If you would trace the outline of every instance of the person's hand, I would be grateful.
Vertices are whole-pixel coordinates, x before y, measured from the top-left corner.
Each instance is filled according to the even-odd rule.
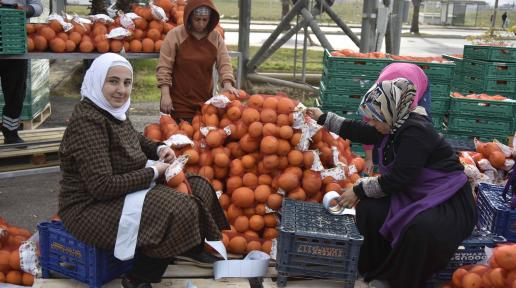
[[[161,97],[160,106],[160,111],[163,113],[167,114],[171,114],[174,110],[174,108],[170,96],[163,96]]]
[[[156,168],[157,168],[158,174],[159,176],[163,176],[165,172],[170,165],[170,164],[165,163],[161,162],[155,162],[153,166]]]
[[[358,200],[358,199],[355,193],[354,192],[352,187],[344,190],[344,191],[341,195],[337,200],[340,206],[348,208],[354,207],[357,204]]]
[[[173,150],[169,147],[164,147],[160,149],[158,153],[159,159],[162,160],[166,163],[172,163],[176,158],[176,156]]]
[[[230,82],[224,82],[223,90],[222,90],[223,92],[226,91],[232,94],[236,97],[238,98],[239,97],[239,93],[238,89],[234,88]]]
[[[306,114],[316,121],[318,121],[318,120],[323,113],[319,108],[313,107],[308,107],[306,110]]]
[[[366,159],[365,161],[364,172],[369,175],[372,175],[374,167],[374,165],[372,159]]]

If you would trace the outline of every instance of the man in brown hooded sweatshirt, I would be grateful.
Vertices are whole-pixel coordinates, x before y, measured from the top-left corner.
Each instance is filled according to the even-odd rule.
[[[212,97],[213,86],[212,69],[215,62],[223,86],[223,90],[228,91],[238,96],[238,92],[233,86],[235,81],[230,60],[225,43],[221,35],[213,29],[219,24],[219,14],[211,0],[190,0],[185,7],[184,16],[184,25],[180,25],[168,32],[161,47],[159,61],[156,74],[158,86],[161,90],[160,110],[164,113],[170,113],[177,120],[182,119],[190,122],[205,101]]]

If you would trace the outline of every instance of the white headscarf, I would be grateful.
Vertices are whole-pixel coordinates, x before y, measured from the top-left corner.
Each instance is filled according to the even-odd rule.
[[[103,94],[102,90],[109,68],[115,66],[122,66],[128,68],[131,72],[131,78],[133,75],[133,70],[131,64],[123,57],[118,54],[112,53],[105,53],[95,59],[90,67],[87,71],[81,87],[81,100],[87,98],[94,102],[97,106],[111,114],[115,118],[122,121],[126,119],[126,113],[130,106],[130,95],[126,102],[120,108],[114,108],[107,100]]]

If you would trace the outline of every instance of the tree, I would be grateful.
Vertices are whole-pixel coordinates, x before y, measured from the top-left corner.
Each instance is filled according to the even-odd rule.
[[[107,8],[106,1],[104,0],[91,0],[91,8],[90,13],[91,15],[100,14],[107,14]]]
[[[411,25],[410,32],[417,34],[419,34],[419,15],[421,3],[424,1],[422,0],[412,0],[413,8],[412,22]]]

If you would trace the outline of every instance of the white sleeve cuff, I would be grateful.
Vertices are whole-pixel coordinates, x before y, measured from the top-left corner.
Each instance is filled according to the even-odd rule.
[[[153,180],[156,180],[158,178],[159,174],[159,173],[156,167],[154,166],[149,167],[152,168],[154,172],[154,175]]]
[[[159,158],[159,155],[162,149],[169,147],[166,145],[159,145],[157,149],[157,154]]]

